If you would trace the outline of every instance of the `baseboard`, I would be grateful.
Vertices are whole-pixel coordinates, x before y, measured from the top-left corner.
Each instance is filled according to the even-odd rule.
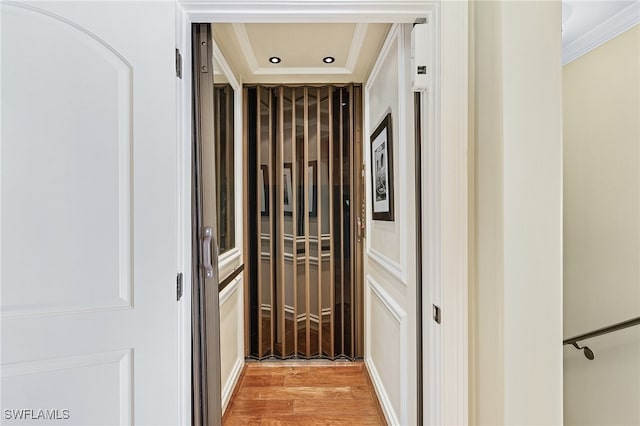
[[[237,384],[243,369],[244,365],[244,359],[240,356],[236,361],[236,362],[230,375],[227,381],[224,385],[222,391],[222,409],[223,413],[225,412],[227,407],[229,403],[234,390]]]
[[[365,364],[372,382],[379,401],[382,407],[383,412],[388,425],[401,425],[397,415],[394,410],[388,395],[382,383],[382,381],[373,362],[370,358],[365,359]]]

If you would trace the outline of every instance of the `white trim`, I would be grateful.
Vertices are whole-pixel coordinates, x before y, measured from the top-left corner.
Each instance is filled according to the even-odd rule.
[[[446,23],[457,23],[457,25],[443,25],[440,29],[441,37],[438,66],[439,70],[438,117],[441,170],[440,243],[441,265],[441,281],[437,287],[442,295],[442,355],[440,396],[441,394],[442,424],[468,424],[468,228],[468,107],[468,4],[464,2],[443,2],[441,8],[441,20]]]
[[[375,249],[369,246],[367,249],[367,255],[389,273],[399,280],[401,282],[406,285],[406,281],[402,277],[407,275],[403,273],[403,268],[401,264],[386,256]]]
[[[386,420],[389,425],[400,425],[400,422],[397,417],[381,379],[374,362],[369,358],[365,360],[368,371],[373,384]]]
[[[365,38],[368,26],[368,24],[364,23],[357,23],[354,32],[350,48],[345,64],[345,69],[349,71],[349,73],[353,73],[358,59],[360,55],[361,51]]]
[[[387,23],[392,22],[411,23],[425,15],[427,6],[433,2],[421,0],[375,0],[371,1],[353,0],[330,0],[326,1],[318,0],[311,1],[299,0],[282,1],[281,0],[188,0],[178,2],[193,21],[219,23],[308,23],[329,22],[338,23]]]
[[[225,76],[229,81],[229,83],[235,92],[243,90],[232,69],[218,45],[214,39],[213,44],[213,50],[212,57],[217,61],[221,68],[221,70]],[[236,124],[234,119],[234,126]],[[236,136],[234,132],[234,137]],[[235,98],[234,101],[235,104]]]
[[[423,321],[422,325],[423,335],[423,415],[426,424],[435,425],[443,424],[443,400],[442,396],[443,382],[443,328],[434,322],[431,315],[432,304],[444,308],[442,301],[442,280],[441,273],[443,261],[441,238],[442,196],[444,189],[442,185],[442,142],[440,100],[441,62],[441,42],[432,44],[429,62],[435,65],[429,77],[428,88],[422,95],[422,118],[423,146],[421,162],[422,174],[422,194],[423,260]],[[428,16],[428,38],[434,41],[440,33],[440,20],[432,16]],[[431,126],[424,124],[432,122]]]
[[[404,326],[403,322],[405,321],[407,314],[400,304],[395,301],[389,294],[371,275],[367,275],[367,281],[370,286],[370,288],[373,292],[384,305],[387,310],[391,313],[396,322],[401,326]],[[406,343],[406,337],[400,341]],[[400,345],[403,347],[406,345]]]
[[[605,21],[591,29],[566,46],[562,49],[563,65],[566,65],[633,27],[640,24],[640,2],[635,2]]]
[[[230,401],[231,397],[240,377],[242,370],[244,366],[244,362],[242,356],[237,359],[237,360],[228,379],[222,388],[222,409],[223,415],[226,410]],[[243,355],[243,353],[240,354]]]
[[[190,71],[191,55],[191,21],[180,5],[176,3],[176,47],[180,50],[183,65],[182,79],[176,78],[177,119],[176,123],[177,141],[177,182],[178,186],[177,199],[178,204],[177,209],[178,227],[177,231],[178,255],[177,267],[183,274],[183,298],[178,302],[178,339],[179,343],[178,352],[179,371],[178,384],[178,418],[181,425],[188,425],[192,424],[191,389],[192,391],[191,369],[191,315],[192,261],[191,240],[192,236],[191,221],[191,160],[192,156],[191,135],[191,75]]]
[[[407,127],[406,123],[408,119],[406,106],[407,98],[407,94],[410,89],[410,85],[405,72],[405,61],[404,52],[410,51],[410,46],[405,46],[405,26],[399,24],[398,39],[398,117],[395,124],[398,129],[398,140],[396,144],[398,154],[399,174],[405,173],[405,178],[407,177],[407,171],[414,166],[411,164],[407,164],[407,147],[410,143],[407,137]],[[407,246],[409,242],[407,237],[409,224],[414,220],[415,212],[411,212],[407,209],[400,208],[396,210],[400,224],[400,263],[402,268],[401,273],[401,280],[403,284],[407,285],[408,268],[408,259]],[[411,183],[411,179],[404,179],[400,178],[399,182],[407,181],[409,185],[395,185],[399,196],[396,202],[400,206],[407,206],[408,197],[407,192],[408,187]],[[405,217],[400,216],[404,213]]]
[[[219,257],[219,276],[223,279],[227,277],[237,269],[242,261],[242,251],[236,247]]]
[[[242,23],[232,23],[231,26],[237,39],[243,57],[247,62],[247,64],[251,72],[254,73],[259,67],[255,53],[252,48],[250,40],[248,34],[246,30],[246,26]]]
[[[372,81],[375,80],[381,68],[385,58],[389,52],[394,42],[397,42],[396,38],[398,37],[398,25],[393,25],[388,34],[386,38],[375,62],[373,66],[365,84],[365,90],[369,91],[371,87]]]
[[[400,423],[398,420],[398,416],[391,403],[385,387],[378,373],[371,355],[370,343],[371,339],[367,337],[365,360],[370,368],[371,375],[388,422],[393,425],[399,424],[407,425],[409,416],[408,409],[408,392],[407,388],[408,382],[408,374],[407,357],[400,350],[400,364],[398,367],[398,373],[400,377],[400,399],[401,403],[400,412]],[[375,295],[397,324],[400,330],[400,336],[399,340],[400,348],[408,348],[408,330],[407,313],[384,289],[371,275],[367,275],[366,280],[367,284],[368,302],[367,306],[371,306],[371,294]],[[365,326],[365,334],[369,337],[372,331],[370,327],[371,321],[371,310],[367,310],[367,320]]]
[[[219,293],[219,304],[221,308],[237,290],[238,292],[239,285],[237,284],[241,281],[241,276],[238,276],[226,287]]]

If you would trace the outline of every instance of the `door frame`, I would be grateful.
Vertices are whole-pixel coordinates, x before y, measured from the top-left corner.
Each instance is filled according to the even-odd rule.
[[[425,393],[424,403],[431,415],[424,421],[428,424],[468,424],[468,418],[468,169],[468,1],[448,2],[444,1],[408,0],[401,2],[390,0],[379,1],[344,0],[338,3],[332,0],[317,0],[312,3],[304,0],[221,0],[177,1],[176,8],[176,46],[182,53],[182,79],[176,79],[177,100],[178,212],[178,264],[184,274],[184,289],[179,308],[179,359],[180,365],[179,390],[180,394],[179,411],[181,423],[191,425],[191,357],[190,353],[191,323],[191,169],[192,115],[191,96],[191,50],[190,33],[191,23],[217,23],[391,22],[412,22],[429,14],[436,17],[433,45],[435,53],[435,75],[429,103],[434,108],[425,108],[423,118],[435,124],[427,136],[432,141],[433,151],[423,150],[423,226],[427,229],[439,229],[437,241],[423,241],[423,266],[426,271],[435,266],[434,287],[423,293],[423,307],[438,301],[443,313],[442,325],[437,328],[425,308],[423,318],[423,356],[436,371],[436,377],[431,377],[432,390]],[[433,196],[426,200],[427,188]]]

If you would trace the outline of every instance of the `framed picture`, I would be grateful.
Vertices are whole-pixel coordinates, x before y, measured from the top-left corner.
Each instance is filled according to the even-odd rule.
[[[378,126],[371,136],[370,140],[372,172],[372,218],[375,220],[390,221],[394,221],[394,197],[393,174],[393,159],[392,122],[391,113],[389,112]]]
[[[260,201],[260,208],[261,216],[269,216],[269,180],[268,165],[261,165],[261,171],[259,174],[259,181]]]
[[[309,217],[317,217],[317,161],[310,161],[308,164],[308,189],[307,194],[309,205]]]
[[[284,163],[283,172],[284,206],[284,212],[285,216],[291,216],[293,212],[293,205],[292,176],[292,167],[291,163]]]

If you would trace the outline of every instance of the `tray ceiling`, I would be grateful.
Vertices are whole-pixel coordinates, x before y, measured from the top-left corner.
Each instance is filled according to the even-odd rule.
[[[286,24],[252,24],[214,24],[214,38],[227,60],[245,83],[320,83],[363,82],[368,74],[390,28],[390,24],[338,23]],[[335,58],[335,62],[329,64],[323,63],[323,58],[328,56]],[[268,59],[275,56],[282,60],[279,64],[271,64]]]

